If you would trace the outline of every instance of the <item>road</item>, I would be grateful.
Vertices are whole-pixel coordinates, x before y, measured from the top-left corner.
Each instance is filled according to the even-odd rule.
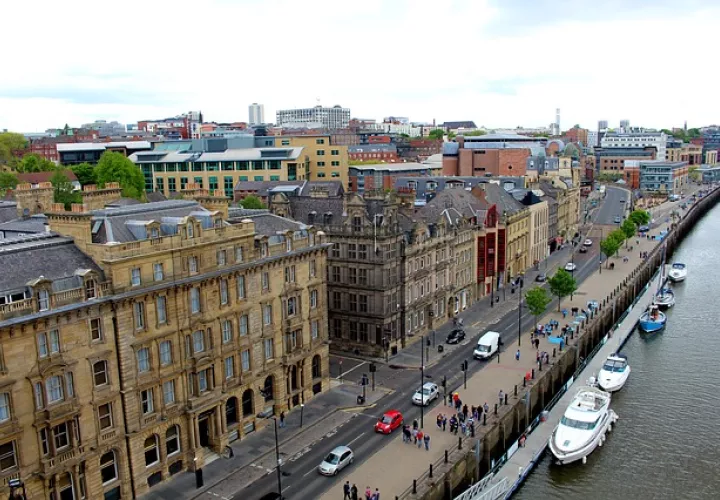
[[[615,217],[623,217],[626,213],[626,204],[630,199],[630,193],[627,189],[611,186],[606,186],[606,196],[603,203],[599,209],[594,222],[599,225],[620,225],[615,222]],[[626,203],[620,201],[625,199]]]
[[[330,488],[336,488],[340,493],[344,475],[343,471],[333,479],[318,475],[317,467],[327,453],[335,447],[341,445],[349,445],[355,453],[355,466],[370,458],[374,453],[388,442],[388,437],[373,432],[373,424],[385,410],[393,408],[401,411],[408,422],[415,418],[420,418],[421,409],[411,404],[412,393],[420,384],[420,370],[404,370],[377,374],[383,378],[392,378],[393,386],[402,388],[380,400],[376,408],[369,408],[338,429],[337,433],[318,442],[294,461],[283,464],[283,494],[287,500],[298,500],[318,498]],[[425,372],[426,378],[440,384],[444,375],[448,378],[448,389],[453,390],[462,383],[461,362],[467,359],[472,361],[472,350],[481,332],[468,327],[468,339]],[[256,500],[266,494],[277,490],[277,475],[273,472],[245,488],[235,492],[231,497]],[[587,254],[576,253],[574,260],[577,267],[574,274],[578,281],[583,281],[598,268],[598,245],[593,245]],[[497,324],[488,328],[501,333],[502,339],[507,342],[518,334],[518,310],[507,313]],[[349,361],[343,363],[344,370],[353,370],[346,379],[357,378],[366,370]],[[533,327],[535,318],[523,309],[522,328],[525,333]],[[468,378],[485,366],[488,362],[471,361]],[[391,369],[382,365],[379,371]],[[361,489],[366,485],[358,485]]]

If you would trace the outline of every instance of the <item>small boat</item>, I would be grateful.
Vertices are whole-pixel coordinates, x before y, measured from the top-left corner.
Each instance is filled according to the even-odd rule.
[[[611,393],[622,389],[628,378],[631,370],[626,357],[624,354],[616,353],[609,355],[598,375],[597,382],[600,388]]]
[[[674,293],[671,289],[667,288],[663,288],[657,294],[654,299],[654,303],[659,306],[660,309],[666,309],[672,307],[675,303],[675,298]]]
[[[656,304],[651,304],[646,312],[642,314],[639,320],[639,326],[642,331],[648,333],[654,333],[662,330],[665,326],[667,318],[665,314],[659,308]]]
[[[684,263],[672,263],[672,267],[668,274],[669,280],[676,283],[682,282],[686,279],[687,273],[687,267]]]
[[[551,435],[548,445],[552,453],[561,465],[567,464],[581,460],[585,464],[588,455],[598,446],[602,446],[607,432],[612,431],[612,424],[618,420],[617,414],[609,408],[611,397],[610,393],[601,390],[595,387],[584,387],[579,390],[566,410],[560,422]]]

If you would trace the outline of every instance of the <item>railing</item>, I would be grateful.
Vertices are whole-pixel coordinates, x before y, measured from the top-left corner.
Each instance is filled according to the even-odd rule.
[[[447,450],[445,450],[445,454],[437,460],[421,475],[417,478],[413,480],[413,484],[407,488],[399,495],[395,498],[402,500],[408,498],[416,493],[415,488],[416,485],[429,478],[430,474],[430,470],[433,470],[433,474],[442,472],[437,468],[446,462],[444,460],[456,451],[463,449],[465,444],[470,440],[464,436],[459,436],[458,441],[454,446]],[[447,464],[451,463],[449,458]]]
[[[0,305],[0,316],[6,314],[23,311],[33,308],[33,299],[23,299],[25,300],[16,301],[9,304]]]
[[[57,306],[62,305],[69,303],[77,302],[77,299],[84,299],[84,288],[76,288],[74,289],[67,290],[53,294],[53,304]]]
[[[488,485],[490,477],[487,478],[477,483],[453,500],[495,500],[505,494],[505,493],[509,488],[507,478],[503,478],[496,483],[491,485],[488,489],[485,489]]]
[[[49,468],[53,468],[67,461],[72,459],[76,456],[80,454],[84,453],[84,446],[77,446],[76,448],[69,450],[58,455],[54,457],[47,459],[46,463]]]

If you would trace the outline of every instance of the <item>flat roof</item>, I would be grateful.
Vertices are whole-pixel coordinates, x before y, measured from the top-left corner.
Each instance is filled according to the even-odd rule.
[[[348,168],[363,171],[363,170],[382,171],[382,170],[398,172],[404,171],[423,170],[430,170],[440,168],[439,164],[429,164],[413,162],[407,162],[405,163],[384,163],[374,164],[352,165]]]
[[[219,152],[191,152],[169,151],[153,151],[134,153],[129,156],[130,160],[136,163],[166,163],[199,162],[236,161],[271,160],[294,160],[299,158],[303,151],[304,147],[279,147],[277,148],[253,148],[229,149]],[[282,155],[263,156],[263,152],[285,153]]]
[[[149,141],[122,141],[120,142],[92,143],[60,143],[56,144],[57,151],[60,152],[85,151],[102,151],[108,148],[146,149],[150,150],[152,146]]]

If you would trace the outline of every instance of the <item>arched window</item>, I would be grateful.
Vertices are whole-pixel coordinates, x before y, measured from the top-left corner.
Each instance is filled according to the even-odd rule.
[[[266,402],[274,399],[274,381],[273,376],[269,376],[264,380],[263,392],[264,398]]]
[[[168,457],[180,451],[181,448],[180,443],[180,438],[179,427],[176,424],[166,430],[166,453]]]
[[[107,484],[118,479],[118,471],[115,452],[112,450],[101,456],[100,461],[100,466],[101,476],[103,484]]]
[[[254,412],[254,395],[252,390],[248,389],[243,393],[242,398],[242,412],[244,417],[252,416]]]
[[[148,466],[152,465],[158,462],[159,458],[158,449],[158,443],[157,436],[153,434],[147,438],[144,443],[145,464]]]
[[[238,402],[236,397],[232,397],[227,400],[226,405],[226,421],[227,425],[230,425],[238,423]]]
[[[312,377],[315,378],[320,378],[321,376],[321,358],[319,355],[315,355],[312,360]]]

